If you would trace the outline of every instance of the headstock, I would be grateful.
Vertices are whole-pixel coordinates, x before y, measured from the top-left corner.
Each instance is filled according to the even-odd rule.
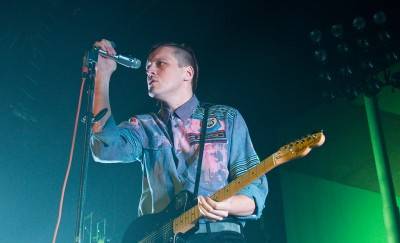
[[[294,159],[300,158],[306,156],[312,149],[312,148],[321,146],[325,141],[325,136],[322,131],[307,136],[286,145],[280,148],[274,155],[274,164],[279,165]]]

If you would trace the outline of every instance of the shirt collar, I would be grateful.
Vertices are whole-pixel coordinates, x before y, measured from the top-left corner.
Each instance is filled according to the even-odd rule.
[[[169,107],[163,107],[161,111],[160,112],[161,117],[164,122],[167,122],[171,115],[175,114],[178,117],[183,121],[184,121],[190,118],[196,108],[199,104],[199,101],[195,95],[193,95],[190,99],[172,112],[167,108]]]
[[[175,115],[179,117],[182,121],[184,121],[190,118],[193,113],[193,112],[197,106],[198,106],[199,102],[196,96],[194,94],[189,100],[179,107],[174,111]]]

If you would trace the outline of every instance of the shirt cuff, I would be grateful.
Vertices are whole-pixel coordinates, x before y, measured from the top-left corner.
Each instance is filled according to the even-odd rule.
[[[115,121],[113,117],[111,116],[110,116],[105,123],[101,131],[100,132],[92,133],[93,139],[95,139],[103,143],[104,146],[108,146],[108,145],[113,139],[117,133],[117,126]]]
[[[253,214],[246,216],[237,216],[238,219],[247,220],[255,220],[260,218],[262,214],[262,212],[265,206],[265,202],[268,191],[268,185],[267,180],[265,176],[263,176],[257,180],[244,188],[237,193],[239,195],[244,195],[248,197],[253,199],[255,203],[255,209],[253,213]]]

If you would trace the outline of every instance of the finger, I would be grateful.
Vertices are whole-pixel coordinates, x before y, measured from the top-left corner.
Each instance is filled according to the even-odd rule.
[[[93,45],[105,51],[110,55],[116,55],[116,52],[113,46],[111,41],[105,39],[101,39],[103,40],[97,41]]]
[[[202,196],[200,196],[199,199],[199,205],[200,203],[203,207],[204,208],[208,211],[210,211],[214,210],[212,206],[211,205],[207,203],[206,199]]]
[[[95,42],[94,45],[95,46],[100,48],[106,51],[108,43],[109,42],[105,39],[101,39],[103,40],[97,41]]]
[[[214,200],[209,197],[205,197],[204,200],[205,198],[206,203],[212,207],[214,209],[220,210],[224,210],[224,208],[223,208],[221,203],[219,202],[214,201]]]
[[[217,209],[208,203],[207,198],[208,197],[203,197],[199,198],[199,203],[205,211],[206,211],[213,214],[214,215],[216,215],[220,217],[227,217],[228,215],[228,211],[226,210],[221,210]],[[213,201],[214,204],[217,204],[215,203],[217,202]]]
[[[204,218],[210,219],[215,221],[219,221],[223,219],[222,217],[211,213],[207,211],[201,206],[199,206],[199,210],[202,216],[206,217]]]
[[[116,55],[116,52],[114,47],[115,45],[115,43],[109,40],[105,40],[106,46],[106,50],[109,55]]]
[[[225,203],[223,202],[218,202],[214,200],[209,197],[203,197],[204,200],[207,205],[208,205],[215,210],[219,210],[228,211],[226,207],[225,208]]]
[[[116,46],[115,42],[111,41],[109,41],[111,48],[110,49],[111,53],[109,54],[114,55],[116,55],[116,49],[115,51],[116,47]]]
[[[200,203],[198,206],[198,207],[201,214],[205,217],[209,219],[218,220],[222,220],[223,218],[224,217],[215,214],[206,210]]]
[[[107,44],[106,49],[107,53],[112,56],[116,55],[116,51],[115,50],[111,45],[112,44],[108,45]]]

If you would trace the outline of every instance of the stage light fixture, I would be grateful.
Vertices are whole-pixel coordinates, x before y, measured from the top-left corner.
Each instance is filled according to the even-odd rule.
[[[382,25],[386,23],[387,17],[386,19],[386,14],[382,11],[380,11],[376,13],[373,16],[373,22],[378,25]]]
[[[319,48],[314,51],[314,58],[319,62],[323,64],[327,62],[327,53],[325,49]]]
[[[379,32],[378,35],[379,40],[383,42],[387,42],[391,40],[391,36],[389,32],[385,30],[383,30]]]
[[[392,75],[387,68],[393,69],[393,65],[400,63],[400,51],[397,44],[396,33],[392,31],[386,26],[387,20],[385,13],[379,11],[373,15],[371,26],[364,17],[356,16],[352,21],[349,26],[339,23],[330,26],[328,30],[330,33],[322,33],[318,28],[310,32],[309,36],[315,47],[312,54],[316,62],[320,64],[320,69],[316,78],[321,82],[328,84],[332,92],[328,92],[324,95],[329,98],[346,97],[352,99],[360,94],[365,93],[371,95],[377,94],[383,86],[388,85],[395,87],[400,86],[400,74]],[[376,74],[383,71],[388,72],[388,77],[380,82],[371,78],[376,76]]]
[[[340,39],[344,38],[343,37],[344,30],[342,25],[336,24],[331,27],[331,34],[335,37]]]
[[[360,47],[362,49],[369,49],[370,47],[370,43],[367,39],[363,38],[364,39],[358,39],[356,42],[359,48]]]
[[[358,90],[349,86],[345,89],[345,97],[350,100],[353,100],[358,97],[360,93],[359,92]]]
[[[385,55],[386,61],[387,61],[389,65],[394,64],[399,62],[399,57],[398,53],[397,53],[393,51],[394,52],[386,53]]]
[[[337,98],[337,94],[335,92],[331,91],[326,91],[322,92],[322,97],[326,100],[332,101],[336,99]]]
[[[349,44],[347,44],[343,42],[336,45],[338,46],[336,48],[338,52],[342,55],[348,55],[350,51],[350,49],[348,45]]]
[[[323,81],[326,81],[331,82],[333,80],[333,76],[331,72],[325,71],[321,71],[319,74],[319,79]]]
[[[369,80],[368,80],[366,85],[365,88],[365,94],[369,96],[374,96],[379,93],[384,84],[383,82],[377,79],[371,79]]]
[[[353,20],[352,25],[357,31],[362,31],[366,26],[366,22],[364,18],[362,17],[357,17]]]
[[[339,68],[339,73],[343,78],[347,80],[350,79],[353,74],[353,72],[352,68],[349,67],[351,66],[345,65],[347,66],[343,66]]]
[[[375,70],[376,66],[371,60],[363,60],[361,63],[360,67],[365,71],[369,71],[368,72]]]
[[[313,43],[318,44],[320,43],[322,38],[322,34],[321,31],[317,30],[319,29],[314,29],[316,30],[311,31],[309,36]]]

